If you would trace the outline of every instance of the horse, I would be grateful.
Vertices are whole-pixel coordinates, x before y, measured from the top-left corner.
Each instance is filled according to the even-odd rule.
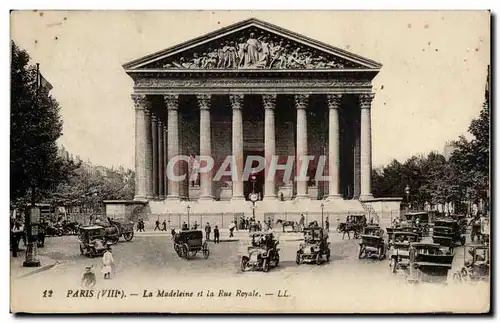
[[[352,231],[354,235],[354,239],[358,239],[359,237],[359,233],[360,229],[358,224],[354,223],[340,223],[337,228],[338,233],[342,233],[342,239],[344,239],[346,232],[348,235],[349,240],[350,238],[350,232]]]
[[[276,224],[281,224],[283,229],[283,232],[285,232],[285,227],[292,227],[292,231],[294,232],[296,231],[295,229],[296,227],[299,228],[299,224],[295,221],[284,220],[278,219],[276,222]]]

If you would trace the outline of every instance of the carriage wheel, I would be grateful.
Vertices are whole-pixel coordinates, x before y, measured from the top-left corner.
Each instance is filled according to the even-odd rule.
[[[316,256],[316,265],[321,265],[321,254],[318,252]]]
[[[363,257],[364,248],[365,247],[361,246],[360,247],[358,255],[358,259],[362,259]]]
[[[132,232],[123,233],[123,237],[127,242],[131,241],[134,235],[134,234],[133,230]]]
[[[280,259],[279,254],[280,253],[276,253],[275,260],[275,266],[278,266],[279,264]]]
[[[208,259],[210,252],[208,248],[206,242],[203,246],[202,252],[203,252],[204,259]]]
[[[242,256],[241,263],[241,271],[244,272],[246,270],[247,264],[249,260],[250,259],[246,256]]]
[[[182,256],[187,260],[189,260],[189,251],[188,246],[184,244],[182,247]]]
[[[263,260],[263,270],[264,272],[268,272],[270,268],[269,260],[267,258]]]
[[[182,257],[182,255],[180,247],[176,244],[174,246],[175,253],[176,252],[179,257]]]
[[[359,239],[360,235],[359,237],[359,233],[356,229],[354,232],[354,239]]]
[[[297,265],[300,265],[301,263],[301,257],[300,252],[297,252],[296,257],[296,261]]]

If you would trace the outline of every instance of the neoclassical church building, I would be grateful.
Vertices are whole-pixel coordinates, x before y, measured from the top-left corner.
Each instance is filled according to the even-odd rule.
[[[372,201],[371,186],[372,154],[371,125],[372,81],[380,70],[382,64],[254,18],[237,23],[156,53],[135,60],[123,65],[124,71],[135,81],[131,96],[135,110],[135,137],[136,201],[147,202],[152,213],[185,212],[188,205],[192,212],[252,212],[251,194],[258,197],[255,211],[257,216],[280,211],[285,207],[294,212],[318,212],[322,209],[339,212],[364,212],[363,201]],[[291,180],[284,178],[284,171],[277,171],[273,179],[266,178],[267,168],[254,174],[247,180],[232,181],[231,176],[224,176],[214,182],[214,174],[227,156],[235,156],[235,171],[240,177],[248,156],[263,156],[268,163],[271,156],[279,156],[279,164],[286,164],[289,155],[295,158]],[[203,174],[194,180],[172,181],[166,175],[168,161],[179,155],[194,156],[201,155],[214,157],[215,172]],[[306,155],[314,156],[308,167],[309,180],[297,180],[294,176],[298,170],[297,160]],[[175,163],[174,174],[185,174],[192,171],[193,158]],[[315,181],[315,174],[320,166],[320,156],[324,156],[324,175],[329,177],[329,181]]]

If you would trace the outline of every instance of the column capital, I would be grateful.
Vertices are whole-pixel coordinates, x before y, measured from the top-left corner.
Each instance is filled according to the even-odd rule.
[[[201,94],[196,96],[199,108],[207,110],[210,109],[211,97],[211,95]]]
[[[158,119],[157,123],[158,121],[158,126],[162,128],[163,128],[163,121],[159,119]]]
[[[166,106],[168,110],[177,110],[178,108],[179,100],[179,95],[174,95],[168,94],[170,95],[164,95],[164,101]]]
[[[297,109],[306,109],[307,107],[308,102],[309,94],[298,94],[294,96],[295,101],[295,105]]]
[[[233,109],[240,109],[243,107],[243,103],[244,95],[242,94],[230,94],[229,96],[231,104]]]
[[[342,94],[327,94],[327,98],[328,106],[330,109],[338,109],[340,106],[341,101],[342,97]]]
[[[276,100],[277,96],[276,94],[263,94],[262,97],[263,104],[265,109],[274,109],[275,107]]]
[[[157,117],[153,112],[151,115],[151,121],[153,122],[157,122],[158,118]]]
[[[374,98],[374,93],[368,93],[364,94],[360,94],[359,96],[360,108],[363,109],[370,109],[371,107],[371,103]]]
[[[131,97],[133,101],[135,109],[138,110],[149,110],[150,108],[151,103],[146,95],[140,94],[131,94]]]

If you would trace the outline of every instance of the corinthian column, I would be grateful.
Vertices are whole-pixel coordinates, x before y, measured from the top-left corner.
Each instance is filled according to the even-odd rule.
[[[158,178],[159,182],[158,187],[159,195],[159,199],[162,200],[165,198],[164,191],[164,177],[165,179],[164,172],[164,138],[163,136],[164,132],[164,128],[162,120],[158,120],[158,130],[157,128],[158,134]]]
[[[167,129],[166,125],[164,125],[163,134],[162,133],[163,139],[163,179],[164,189],[163,194],[165,198],[168,194],[168,184],[166,175],[167,175],[168,154],[168,146],[167,144],[168,140],[167,133]]]
[[[135,175],[136,173],[135,182],[135,200],[146,200],[148,191],[147,174],[147,160],[146,156],[147,138],[146,132],[147,126],[146,127],[147,121],[148,101],[145,95],[132,94],[132,99],[134,103],[136,119],[135,120]]]
[[[230,95],[230,99],[232,107],[232,151],[235,164],[231,166],[235,168],[232,172],[237,176],[236,180],[232,184],[232,200],[244,200],[244,189],[242,177],[244,160],[243,151],[243,122],[242,117],[243,95]]]
[[[361,132],[360,136],[361,148],[360,146],[361,153],[360,157],[361,171],[361,191],[360,200],[372,198],[371,183],[372,162],[371,149],[371,103],[375,95],[371,93],[369,94],[361,94],[359,98],[361,111]]]
[[[210,105],[211,95],[198,95],[197,98],[200,111],[200,155],[202,156],[211,157],[211,128]],[[205,173],[200,173],[200,195],[199,200],[213,200],[212,189],[212,170],[209,172]],[[207,165],[200,165],[200,167],[204,167]]]
[[[170,162],[171,159],[179,155],[179,127],[178,104],[178,95],[164,95],[164,99],[168,112],[167,129],[168,127],[168,161]],[[179,187],[180,181],[167,179],[168,183],[168,191],[167,200],[180,200],[179,191]],[[173,172],[175,175],[179,175],[179,162],[176,162],[173,168]]]
[[[158,118],[154,113],[151,118],[152,143],[152,159],[153,163],[152,167],[153,187],[153,197],[157,200],[159,196],[158,187]]]
[[[331,94],[327,96],[329,111],[329,135],[328,139],[329,145],[329,179],[329,191],[328,200],[337,199],[341,198],[339,191],[339,177],[340,157],[339,146],[340,148],[339,139],[339,111],[341,98],[341,94]]]
[[[306,157],[308,154],[307,131],[307,116],[306,112],[308,100],[308,95],[295,95],[295,102],[297,113],[297,144],[296,142],[297,150],[297,176],[300,176],[300,175],[303,162],[306,162]],[[308,198],[308,184],[306,180],[300,180],[300,177],[297,181],[297,198]]]
[[[276,150],[275,143],[275,119],[274,112],[276,99],[276,95],[263,95],[262,97],[264,105],[265,113],[265,118],[264,122],[265,132],[264,144],[266,165],[265,168],[265,180],[264,199],[269,200],[276,200],[277,196],[275,190],[275,176],[272,174],[271,178],[268,178],[270,165],[271,165],[272,158],[275,154]]]

